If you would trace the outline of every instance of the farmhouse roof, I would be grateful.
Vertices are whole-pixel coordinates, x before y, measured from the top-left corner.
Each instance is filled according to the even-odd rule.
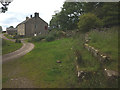
[[[44,23],[49,24],[43,20],[43,19],[39,17],[39,13],[33,13],[36,15],[34,17],[30,16],[32,18],[26,17],[26,20],[20,23],[15,27],[17,27],[22,24],[24,24],[36,17],[37,17],[43,21]]]

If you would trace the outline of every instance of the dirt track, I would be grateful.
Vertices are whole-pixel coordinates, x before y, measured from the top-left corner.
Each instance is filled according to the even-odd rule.
[[[31,51],[34,47],[34,44],[26,42],[23,41],[25,40],[21,40],[23,44],[23,46],[19,49],[13,52],[6,54],[2,56],[2,62],[5,63],[6,61],[13,60],[22,56],[26,54]],[[9,40],[15,42],[15,40],[6,38],[5,36],[2,36],[3,39]]]

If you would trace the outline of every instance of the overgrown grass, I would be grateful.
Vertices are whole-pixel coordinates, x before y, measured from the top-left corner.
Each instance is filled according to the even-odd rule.
[[[10,79],[13,78],[17,78],[22,77],[27,78],[36,86],[34,87],[45,88],[89,88],[100,88],[113,87],[117,87],[117,81],[110,80],[106,77],[105,77],[101,63],[95,58],[83,47],[84,39],[84,35],[79,33],[77,35],[72,38],[65,38],[58,40],[50,42],[43,41],[39,42],[34,42],[35,46],[34,50],[29,53],[26,55],[16,60],[3,64],[3,77],[4,81],[3,84],[3,88],[6,87],[11,87],[9,83]],[[81,71],[90,72],[90,73],[87,78],[83,79],[83,81],[78,81],[75,63],[76,61],[76,56],[75,52],[77,49],[80,53],[82,61],[82,63],[80,62],[78,63],[80,72]],[[59,60],[63,63],[56,63],[57,60]]]
[[[73,47],[74,53],[76,49],[77,50],[80,52],[82,61],[83,61],[83,63],[79,63],[79,67],[81,67],[78,69],[85,71],[96,71],[100,68],[100,64],[98,60],[92,56],[92,54],[83,47],[84,39],[84,34],[79,34],[75,36],[74,39],[75,40],[76,40]]]
[[[12,52],[22,47],[22,43],[17,43],[10,41],[2,39],[2,55]]]
[[[73,57],[71,57],[71,53],[70,49],[72,45],[72,43],[68,43],[72,40],[70,39],[61,39],[63,40],[59,40],[51,42],[43,42],[35,43],[35,49],[31,52],[26,55],[18,60],[9,62],[5,64],[3,64],[3,78],[7,77],[11,78],[24,77],[28,78],[32,81],[34,81],[34,83],[36,86],[37,87],[53,87],[51,88],[60,87],[76,87],[78,86],[77,81],[77,79],[75,71],[75,65]],[[55,62],[58,60],[59,60],[63,63],[60,64]],[[5,87],[6,85],[7,84],[3,83],[3,87]],[[10,87],[8,84],[7,86]],[[17,68],[14,68],[15,67]],[[15,72],[17,73],[14,73]]]
[[[13,39],[13,37],[7,34],[4,34],[4,36],[5,36],[9,39]]]
[[[89,38],[90,36],[91,40],[89,44],[92,46],[93,46],[97,49],[104,54],[105,54],[111,58],[113,60],[111,61],[110,62],[110,63],[104,66],[107,68],[115,70],[118,70],[118,31],[120,28],[118,27],[114,27],[112,28],[111,28],[107,30],[106,29],[103,31],[91,31],[89,34]]]

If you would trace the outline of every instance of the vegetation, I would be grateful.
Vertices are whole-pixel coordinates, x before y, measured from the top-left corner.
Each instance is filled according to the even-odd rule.
[[[23,43],[14,43],[14,42],[2,39],[2,53],[3,55],[14,51],[20,48],[21,48],[22,44]]]
[[[96,48],[104,54],[105,54],[111,58],[113,60],[109,62],[111,62],[111,63],[106,65],[106,66],[108,69],[117,70],[118,72],[118,31],[120,28],[120,27],[112,27],[114,28],[104,29],[100,30],[102,31],[99,31],[95,30],[97,31],[94,30],[89,33],[89,37],[91,38],[90,45],[95,47]]]
[[[51,42],[40,42],[34,43],[35,45],[35,49],[31,52],[26,55],[18,60],[13,61],[3,64],[3,70],[4,68],[3,75],[3,79],[7,77],[10,78],[6,80],[6,79],[4,80],[3,87],[11,87],[10,84],[6,84],[6,82],[12,78],[24,77],[29,79],[29,80],[33,81],[33,84],[37,86],[35,87],[53,87],[51,88],[60,87],[78,87],[76,86],[77,82],[77,78],[75,72],[75,67],[74,60],[72,57],[68,57],[71,56],[71,52],[70,49],[72,45],[72,43],[70,43],[71,39],[61,39],[63,40],[59,40]],[[9,74],[9,73],[17,71],[18,68],[19,70],[19,72],[17,73]],[[63,63],[60,64],[55,62],[58,60],[59,60]],[[14,68],[15,67],[17,68]]]
[[[43,41],[39,42],[34,42],[35,46],[35,49],[23,57],[19,59],[3,64],[3,70],[4,68],[3,75],[4,82],[3,83],[3,87],[11,87],[9,83],[11,78],[16,78],[23,77],[28,79],[32,82],[35,87],[39,87],[48,88],[46,87],[53,88],[63,88],[67,87],[70,88],[79,87],[84,88],[82,87],[89,88],[96,88],[100,87],[104,88],[109,87],[117,87],[117,81],[110,80],[104,75],[103,70],[104,70],[100,62],[95,58],[83,47],[84,39],[84,34],[82,34],[78,33],[77,35],[72,38],[65,38],[58,40],[50,42]],[[86,77],[82,81],[77,78],[76,65],[77,63],[79,66],[79,70],[82,71],[89,72]],[[60,59],[61,63],[57,63],[56,61]],[[77,62],[76,61],[76,57],[78,57]],[[19,72],[16,71],[20,70],[19,71]]]
[[[89,13],[91,13],[95,15],[95,19],[97,17],[99,19],[103,22],[103,27],[110,27],[115,25],[119,25],[120,21],[118,19],[119,13],[120,11],[118,9],[119,3],[117,2],[90,2],[86,3],[80,2],[65,2],[63,5],[63,6],[60,12],[55,13],[52,18],[50,22],[50,26],[53,31],[53,29],[62,30],[73,30],[78,29],[77,23],[80,21],[78,20],[82,21],[78,18],[81,17],[82,17],[82,15]],[[88,21],[89,21],[92,19],[90,18]],[[79,24],[85,23],[83,22]],[[92,20],[91,22],[93,23]],[[86,25],[85,27],[87,27]]]
[[[91,13],[87,13],[87,14],[82,15],[79,17],[79,21],[78,24],[79,30],[81,30],[83,32],[87,32],[93,28],[99,28],[102,24],[102,22],[96,17],[97,16]],[[92,23],[91,24],[91,22],[92,22]]]
[[[2,31],[2,26],[0,26],[0,31]]]
[[[45,35],[41,35],[35,36],[29,39],[28,41],[31,42],[39,42],[43,40],[45,40],[49,42],[49,41],[53,41],[57,39],[59,39],[65,37],[65,32],[56,30],[52,30],[54,31],[50,31],[49,34]]]
[[[16,60],[3,64],[3,87],[11,87],[10,82],[11,84],[10,79],[13,78],[17,78],[22,77],[26,78],[32,82],[35,87],[42,88],[48,88],[46,87],[53,88],[88,88],[114,88],[118,87],[118,79],[115,79],[115,77],[110,78],[109,76],[108,78],[104,72],[104,68],[116,71],[118,71],[118,53],[119,55],[118,46],[118,31],[119,27],[112,27],[112,26],[120,24],[116,17],[116,15],[117,17],[119,12],[118,7],[119,3],[105,3],[101,2],[85,3],[79,3],[77,2],[73,3],[65,2],[61,11],[57,13],[54,14],[50,22],[50,26],[52,30],[53,31],[50,31],[48,35],[43,35],[35,37],[33,37],[29,41],[33,42],[35,45],[35,49],[26,55]],[[93,56],[89,51],[85,49],[83,45],[85,40],[85,33],[82,32],[87,32],[89,36],[90,40],[89,44],[97,49],[104,54],[105,54],[111,58],[112,60],[107,63],[102,63]],[[77,70],[85,72],[85,73],[84,77],[78,78],[77,77]],[[71,37],[67,37],[68,33],[67,30],[73,30],[72,34],[73,33],[75,32],[75,36],[71,34]],[[62,63],[57,63],[57,61],[59,61]],[[77,68],[76,70],[76,66],[78,66]]]
[[[16,38],[15,43],[21,43],[21,40],[17,39]]]
[[[3,35],[9,39],[13,39],[13,37],[7,34],[5,34]]]

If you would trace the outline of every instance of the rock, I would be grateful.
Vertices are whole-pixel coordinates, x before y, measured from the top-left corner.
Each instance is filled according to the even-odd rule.
[[[59,60],[57,60],[56,63],[63,63]]]
[[[84,71],[78,71],[78,77],[80,77],[83,72]]]
[[[62,67],[62,65],[59,66]]]
[[[104,69],[108,77],[114,76],[118,76],[118,72],[111,70]]]
[[[11,79],[12,82],[14,79]]]

